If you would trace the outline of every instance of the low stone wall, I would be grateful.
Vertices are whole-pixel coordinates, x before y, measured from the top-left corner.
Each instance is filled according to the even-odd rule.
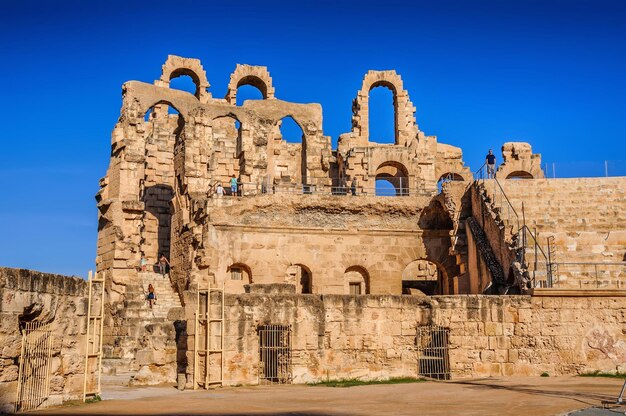
[[[35,320],[50,324],[53,333],[51,366],[50,393],[49,404],[58,404],[66,400],[78,399],[82,395],[84,372],[84,337],[86,326],[88,283],[79,277],[71,277],[20,269],[0,268],[0,412],[12,411],[17,392],[18,368],[22,337],[19,323],[31,320]]]
[[[546,372],[552,375],[576,374],[596,370],[609,372],[626,371],[626,297],[549,297],[473,295],[422,297],[383,295],[352,296],[342,295],[270,295],[256,294],[226,295],[225,350],[224,378],[227,385],[258,383],[259,355],[258,326],[268,324],[291,325],[292,343],[293,383],[299,383],[342,378],[356,378],[369,379],[418,375],[415,347],[417,327],[434,323],[449,329],[449,352],[452,378],[495,376],[536,376]],[[193,351],[193,325],[187,325],[190,332],[187,345]],[[188,367],[188,387],[191,387],[193,364]],[[193,353],[188,353],[188,364],[193,363]]]

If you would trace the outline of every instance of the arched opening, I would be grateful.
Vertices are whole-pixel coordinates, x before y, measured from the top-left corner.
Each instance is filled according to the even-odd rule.
[[[234,263],[228,267],[226,271],[225,282],[225,290],[229,293],[244,293],[244,286],[252,283],[252,274],[250,268],[246,265],[242,263]]]
[[[421,294],[432,295],[444,294],[443,286],[446,284],[445,270],[435,263],[425,259],[419,259],[413,261],[406,266],[402,274],[402,294],[415,295]]]
[[[359,266],[352,266],[345,270],[344,279],[346,287],[346,293],[353,295],[370,294],[369,281],[369,275],[365,269]]]
[[[303,129],[291,116],[286,116],[276,123],[273,134],[273,138],[268,144],[268,171],[273,178],[274,184],[280,186],[299,185],[307,185],[307,158],[306,141]]]
[[[533,175],[528,172],[524,171],[514,171],[507,175],[506,179],[534,179]]]
[[[140,182],[140,196],[144,206],[140,230],[142,238],[141,249],[141,256],[151,265],[155,267],[161,254],[170,260],[172,235],[176,234],[172,231],[172,218],[175,214],[173,203],[176,187],[174,158],[182,156],[181,149],[182,137],[185,125],[183,117],[170,102],[160,101],[153,105],[145,112],[144,119],[147,125],[143,133],[145,163],[144,175]],[[164,112],[165,106],[172,110],[172,115]],[[171,161],[171,163],[163,163],[159,161]]]
[[[250,86],[254,87],[260,91],[263,99],[266,99],[268,94],[268,88],[265,82],[260,78],[256,76],[252,75],[248,75],[241,78],[237,83],[237,94],[239,93],[240,87],[245,86]]]
[[[369,141],[378,143],[389,144],[397,144],[396,101],[394,85],[384,83],[373,84],[369,94],[368,106],[369,116]]]
[[[209,161],[209,168],[214,172],[213,177],[215,182],[210,185],[215,188],[220,182],[227,196],[232,194],[231,181],[233,174],[238,183],[236,193],[243,196],[243,187],[240,181],[240,171],[241,161],[240,159],[242,147],[242,124],[233,114],[215,118],[212,123],[212,137],[213,147],[216,151],[212,155]]]
[[[191,70],[186,68],[180,68],[175,70],[170,74],[169,85],[171,89],[175,89],[185,91],[190,93],[199,99],[200,93],[200,82],[199,78],[197,74]]]
[[[296,293],[308,294],[313,293],[312,279],[312,275],[310,269],[303,265],[299,264],[295,264],[288,267],[287,271],[286,282],[294,284],[296,288]]]
[[[446,173],[442,174],[437,183],[437,185],[439,192],[441,192],[443,184],[443,183],[447,182],[456,181],[464,181],[464,177],[459,174],[454,172],[448,172]]]
[[[241,106],[247,100],[261,100],[265,98],[261,90],[257,87],[253,85],[249,84],[243,84],[237,88],[236,97],[236,105]]]
[[[390,161],[380,165],[376,171],[376,196],[408,196],[410,183],[407,170],[403,165],[397,162]]]
[[[281,138],[288,143],[301,144],[304,140],[304,133],[302,129],[290,115],[281,119],[278,123]]]

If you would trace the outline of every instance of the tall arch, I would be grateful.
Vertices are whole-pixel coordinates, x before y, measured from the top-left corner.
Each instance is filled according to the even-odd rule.
[[[182,163],[176,164],[175,160],[183,157],[183,148],[185,119],[169,101],[160,100],[148,108],[144,113],[154,115],[148,119],[144,114],[141,131],[142,137],[144,162],[143,174],[140,178],[140,185],[139,194],[144,207],[141,218],[140,232],[141,236],[141,255],[148,260],[149,264],[155,264],[162,253],[169,259],[171,255],[171,243],[174,233],[172,229],[172,219],[175,213],[175,205],[174,201],[177,185],[175,179],[177,174],[181,175]],[[167,114],[166,106],[174,110],[174,114]],[[165,164],[161,161],[172,161]]]
[[[231,114],[220,116],[213,119],[211,123],[212,127],[212,135],[209,145],[211,148],[211,157],[208,168],[211,173],[211,186],[216,186],[218,182],[229,192],[230,188],[228,184],[233,175],[239,180],[241,180],[240,173],[242,169],[243,158],[242,154],[243,142],[242,134],[243,130],[243,125],[237,116],[231,113]]]
[[[276,122],[273,128],[271,136],[268,142],[268,173],[273,179],[274,183],[288,185],[306,185],[308,181],[307,150],[307,142],[304,128],[297,118],[291,115],[287,115]],[[280,127],[286,120],[291,120],[297,126],[295,135],[300,135],[300,143],[297,143],[297,137],[288,138],[283,136],[283,132]],[[293,139],[289,141],[286,139]]]
[[[226,101],[232,105],[236,105],[236,101],[237,89],[244,85],[250,85],[259,89],[265,99],[274,99],[275,91],[272,85],[272,79],[266,67],[264,66],[256,66],[237,64],[235,71],[231,74],[226,96]]]
[[[204,70],[201,63],[198,59],[190,58],[186,58],[174,55],[169,55],[162,68],[162,73],[160,79],[156,84],[160,86],[169,87],[171,80],[184,75],[190,76],[196,86],[196,91],[194,95],[202,102],[205,103],[211,98],[211,94],[207,91],[210,86]]]
[[[361,89],[358,93],[353,105],[353,132],[358,138],[359,145],[367,145],[369,142],[369,94],[372,89],[378,87],[385,87],[391,90],[393,94],[394,112],[394,122],[395,144],[405,146],[413,140],[417,135],[417,127],[414,116],[415,108],[409,98],[408,93],[403,87],[403,82],[401,78],[394,70],[380,71],[371,70],[365,75]]]

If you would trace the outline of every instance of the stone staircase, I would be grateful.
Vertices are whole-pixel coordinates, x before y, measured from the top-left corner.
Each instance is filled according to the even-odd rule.
[[[151,272],[138,273],[138,279],[126,286],[125,301],[111,306],[116,309],[113,314],[112,326],[105,334],[103,341],[103,373],[121,376],[138,384],[152,384],[175,381],[177,366],[176,328],[175,322],[183,319],[183,310],[179,297],[170,284],[169,276]],[[157,300],[151,309],[146,299],[149,283],[154,286]]]
[[[537,241],[547,256],[548,252],[547,237],[552,237],[554,258],[550,261],[558,263],[558,270],[554,275],[554,281],[563,287],[594,288],[626,287],[626,212],[626,178],[610,178],[541,179],[531,180],[505,180],[499,181],[508,199],[522,221],[522,212],[527,226],[537,236]],[[536,280],[546,280],[547,260],[538,249]],[[485,181],[484,190],[494,202],[502,201],[502,197],[498,196],[494,181]],[[535,250],[532,238],[527,236],[526,263],[533,265],[535,261]],[[516,228],[514,215],[502,215],[503,225],[514,232]],[[500,206],[500,213],[504,214],[506,207]]]

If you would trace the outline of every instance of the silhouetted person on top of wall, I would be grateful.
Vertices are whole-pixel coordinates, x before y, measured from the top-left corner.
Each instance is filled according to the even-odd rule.
[[[489,151],[486,157],[487,173],[487,177],[490,178],[495,178],[495,170],[496,158],[494,154],[493,156],[492,149],[489,149]]]

